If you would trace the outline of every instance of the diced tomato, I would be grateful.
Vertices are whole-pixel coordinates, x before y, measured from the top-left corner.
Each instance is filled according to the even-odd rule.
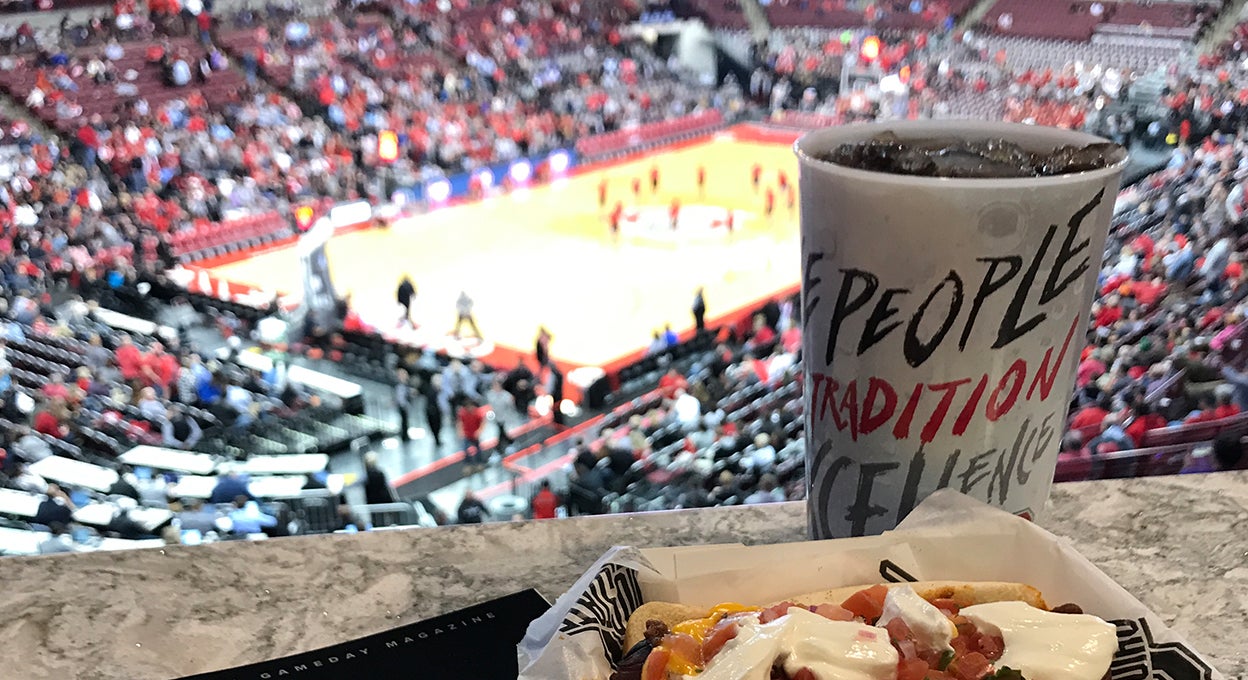
[[[642,669],[642,680],[667,680],[667,672],[666,668],[671,656],[671,652],[661,646],[653,649],[647,657]]]
[[[938,598],[931,601],[934,606],[939,609],[953,615],[957,615],[960,611],[960,607],[953,599],[945,598]]]
[[[835,604],[821,604],[813,609],[814,613],[834,621],[850,621],[854,619],[854,614],[847,609]]]
[[[973,652],[957,658],[949,665],[948,672],[957,680],[980,680],[991,671],[991,664],[985,656],[978,652]]]
[[[876,585],[853,594],[840,605],[857,616],[863,617],[867,622],[872,623],[882,615],[883,604],[887,593],[887,587],[882,585]]]
[[[956,656],[961,656],[976,650],[973,639],[973,633],[969,634],[964,634],[959,629],[959,635],[953,638],[950,644]]]
[[[953,680],[954,677],[945,672],[933,669],[932,669],[927,672],[926,677],[927,680]]]
[[[999,659],[1003,653],[1004,649],[1003,637],[997,636],[981,635],[978,640],[979,651],[985,655],[990,661],[995,661]]]
[[[926,650],[919,652],[919,657],[933,669],[938,669],[944,653],[943,651]]]
[[[804,667],[792,676],[790,680],[819,680],[815,673],[808,668]]]
[[[734,620],[717,625],[710,633],[702,644],[701,657],[704,664],[708,663],[723,647],[727,642],[736,637],[738,630],[738,625]]]
[[[791,602],[786,601],[772,606],[759,613],[759,622],[765,624],[783,616],[787,615],[788,609],[792,607],[799,606]]]
[[[672,633],[664,637],[660,643],[662,647],[668,649],[672,655],[694,666],[700,666],[702,662],[702,645],[691,635],[680,633]]]
[[[897,680],[923,680],[928,676],[929,668],[927,664],[921,660],[912,658],[900,660],[897,669]]]
[[[893,641],[905,640],[913,638],[913,634],[909,626],[901,618],[894,618],[887,623],[885,627]]]

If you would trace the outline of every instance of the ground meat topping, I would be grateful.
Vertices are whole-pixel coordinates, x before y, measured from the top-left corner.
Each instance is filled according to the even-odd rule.
[[[663,621],[655,619],[651,619],[646,621],[646,627],[644,635],[645,639],[653,645],[658,645],[663,638],[670,633],[669,628]]]

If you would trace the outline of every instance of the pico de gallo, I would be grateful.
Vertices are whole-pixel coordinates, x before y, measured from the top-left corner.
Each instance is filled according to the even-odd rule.
[[[745,680],[828,680],[845,671],[845,677],[878,678],[882,680],[1042,680],[1024,677],[1023,671],[1000,663],[1007,649],[1004,637],[989,624],[983,631],[953,599],[922,600],[910,587],[891,588],[881,584],[858,591],[841,602],[805,605],[785,601],[763,609],[728,602],[712,608],[705,617],[669,626],[658,620],[647,621],[645,638],[626,654],[611,680],[684,680],[694,678]],[[764,630],[775,630],[774,640],[781,640],[780,624],[800,617],[808,628],[787,648],[783,642],[751,657],[737,653],[730,670],[725,671],[727,649],[743,630],[755,638]],[[849,635],[843,648],[823,631],[813,635],[818,619],[843,623],[830,630]],[[815,654],[810,666],[804,666],[797,650],[821,645],[828,640],[829,654]],[[1050,610],[1059,614],[1083,614],[1079,607],[1070,603]],[[851,659],[852,668],[836,666],[836,654]],[[1082,673],[1074,677],[1102,678],[1099,667],[1092,676]],[[1103,680],[1109,679],[1108,660],[1104,663]],[[1083,617],[1108,626],[1094,617]]]

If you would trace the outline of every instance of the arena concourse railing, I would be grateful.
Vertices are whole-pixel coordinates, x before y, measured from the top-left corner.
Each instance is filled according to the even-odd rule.
[[[781,110],[775,112],[762,122],[766,125],[795,130],[810,130],[836,126],[844,124],[844,117],[838,114],[828,114],[787,110]]]

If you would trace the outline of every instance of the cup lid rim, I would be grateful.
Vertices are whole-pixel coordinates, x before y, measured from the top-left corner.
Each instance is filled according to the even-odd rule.
[[[807,148],[812,142],[824,137],[842,138],[846,141],[864,139],[884,131],[915,132],[937,134],[970,129],[986,136],[998,135],[1007,137],[1011,135],[1044,136],[1070,139],[1069,143],[1093,143],[1111,141],[1088,133],[1052,127],[993,121],[952,119],[945,120],[894,121],[863,123],[823,128],[805,133],[794,144],[793,148],[802,166],[828,173],[868,182],[914,186],[920,185],[956,188],[1005,188],[1046,187],[1085,183],[1120,174],[1129,162],[1129,154],[1118,162],[1098,169],[1049,176],[998,178],[958,178],[905,175],[848,167],[814,157]]]

